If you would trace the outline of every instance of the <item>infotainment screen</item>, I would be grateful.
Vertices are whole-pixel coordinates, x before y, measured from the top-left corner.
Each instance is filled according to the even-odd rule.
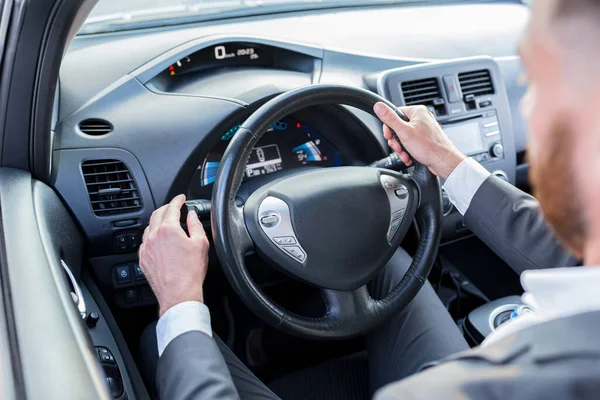
[[[450,139],[460,151],[467,155],[471,155],[480,153],[486,150],[483,143],[479,126],[479,121],[466,123],[447,125],[443,126],[444,131]]]

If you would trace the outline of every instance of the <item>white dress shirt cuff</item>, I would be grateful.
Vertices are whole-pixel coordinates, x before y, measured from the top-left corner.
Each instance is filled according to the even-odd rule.
[[[466,158],[457,166],[444,183],[443,188],[447,195],[450,201],[463,216],[466,213],[473,198],[477,191],[483,183],[490,176],[490,172],[472,158]]]
[[[209,308],[204,304],[197,301],[188,301],[177,304],[166,311],[159,320],[156,327],[158,352],[159,358],[170,342],[180,335],[192,331],[201,331],[212,337],[212,332]]]

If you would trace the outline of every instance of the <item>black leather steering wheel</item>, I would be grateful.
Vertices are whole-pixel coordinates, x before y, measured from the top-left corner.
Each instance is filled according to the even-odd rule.
[[[353,337],[366,333],[403,309],[416,295],[426,280],[438,250],[441,233],[442,206],[439,180],[424,166],[418,163],[409,175],[383,169],[362,167],[342,167],[312,170],[276,180],[255,191],[242,207],[235,204],[236,194],[244,176],[247,163],[257,142],[273,123],[298,110],[314,105],[333,104],[349,105],[373,114],[372,107],[377,102],[383,102],[396,109],[394,105],[372,92],[351,87],[318,84],[296,89],[277,96],[255,111],[242,125],[232,139],[220,163],[213,191],[211,222],[215,249],[225,274],[236,293],[250,309],[268,323],[288,333],[308,338],[328,339]],[[265,295],[248,273],[245,263],[245,254],[252,249],[288,275],[319,288],[326,304],[326,313],[321,317],[315,318],[298,315],[284,308]],[[375,300],[369,295],[366,285],[389,260],[400,245],[414,218],[421,234],[419,244],[409,270],[395,288],[383,299]]]

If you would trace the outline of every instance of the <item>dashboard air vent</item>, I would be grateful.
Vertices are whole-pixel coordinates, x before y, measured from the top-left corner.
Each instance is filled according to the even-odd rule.
[[[477,96],[494,94],[494,88],[489,70],[478,70],[476,71],[466,72],[458,74],[459,82],[464,97],[470,95]]]
[[[134,212],[142,209],[142,203],[136,183],[128,167],[122,161],[116,160],[107,159],[103,160],[93,160],[82,162],[82,171],[90,201],[93,210],[96,215],[102,216]]]
[[[403,82],[401,86],[406,106],[415,105],[424,105],[429,106],[436,105],[437,101],[442,97],[440,90],[439,83],[437,78],[428,78],[430,79],[425,79]]]
[[[113,130],[113,126],[107,121],[100,119],[87,119],[79,122],[79,128],[84,134],[96,136],[104,135],[109,133]]]

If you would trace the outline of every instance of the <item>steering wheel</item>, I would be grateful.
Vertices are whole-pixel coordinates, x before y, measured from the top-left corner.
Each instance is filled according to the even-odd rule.
[[[440,242],[442,210],[439,180],[423,165],[416,163],[413,171],[408,175],[384,169],[363,167],[339,167],[306,171],[268,183],[254,192],[242,207],[236,205],[235,198],[245,173],[246,165],[254,147],[270,126],[285,116],[306,107],[327,104],[340,104],[352,106],[372,114],[375,102],[382,102],[396,109],[390,102],[369,91],[345,86],[317,84],[296,89],[277,96],[255,111],[241,126],[233,137],[220,163],[213,191],[211,222],[215,249],[228,281],[244,303],[263,320],[282,331],[306,338],[329,339],[348,338],[364,334],[403,309],[416,295],[426,280],[435,259]],[[268,297],[253,280],[246,267],[245,254],[252,249],[288,276],[319,288],[326,305],[325,315],[317,318],[302,316],[291,312]],[[366,285],[390,259],[401,243],[414,218],[420,231],[419,245],[410,267],[400,282],[385,298],[376,300],[369,295]]]

